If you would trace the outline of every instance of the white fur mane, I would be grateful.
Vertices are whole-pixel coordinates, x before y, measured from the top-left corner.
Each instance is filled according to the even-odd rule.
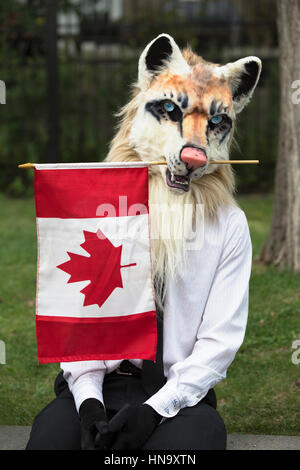
[[[154,166],[149,168],[149,197],[151,248],[152,258],[152,271],[156,292],[156,300],[160,304],[163,299],[165,286],[168,279],[175,276],[177,271],[185,263],[186,243],[186,235],[191,231],[197,204],[202,204],[204,208],[204,215],[206,220],[216,220],[219,206],[236,205],[233,195],[234,191],[234,180],[232,170],[229,165],[219,165],[214,172],[204,175],[198,180],[192,182],[190,190],[183,195],[173,194],[165,184],[165,166]],[[136,161],[153,159],[150,155],[139,155],[131,145],[129,137],[133,119],[137,112],[140,89],[135,86],[132,100],[118,113],[121,119],[117,133],[111,144],[110,150],[106,161]],[[161,218],[160,204],[170,208],[176,206],[176,211],[169,210],[166,217]],[[187,205],[194,210],[186,210]]]

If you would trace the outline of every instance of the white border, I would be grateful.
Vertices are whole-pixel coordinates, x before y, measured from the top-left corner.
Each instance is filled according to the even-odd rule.
[[[44,164],[34,164],[35,169],[40,170],[44,170],[75,169],[95,169],[99,168],[104,169],[117,168],[121,168],[128,167],[126,168],[144,167],[148,167],[150,162],[144,162],[139,162],[95,162],[73,163],[66,163]]]

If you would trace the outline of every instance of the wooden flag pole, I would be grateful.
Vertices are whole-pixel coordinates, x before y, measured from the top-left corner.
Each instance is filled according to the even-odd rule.
[[[211,164],[258,164],[259,162],[259,160],[212,160],[207,163]],[[166,161],[154,161],[147,164],[152,165],[162,165],[166,164]]]
[[[34,168],[34,164],[32,163],[25,163],[23,164],[19,164],[18,167],[19,168],[25,169],[30,168]]]
[[[213,161],[209,161],[209,164],[258,164],[260,160],[211,160]],[[168,163],[165,161],[151,161],[149,162],[140,162],[143,163],[150,165],[148,166],[161,165],[165,165]],[[19,164],[18,167],[19,168],[23,169],[34,168],[35,164],[33,163],[26,163],[22,164]],[[134,163],[141,163],[139,162],[131,162]],[[109,165],[110,161],[106,163]],[[122,164],[122,161],[118,163]],[[60,164],[58,165],[62,165],[64,164]]]

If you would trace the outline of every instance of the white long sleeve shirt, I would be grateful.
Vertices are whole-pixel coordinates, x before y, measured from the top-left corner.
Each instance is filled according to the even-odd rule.
[[[176,278],[168,282],[164,307],[164,334],[163,353],[164,373],[168,381],[161,389],[145,402],[151,406],[161,415],[166,418],[174,417],[181,408],[193,406],[199,402],[213,386],[226,377],[226,373],[244,339],[248,313],[248,296],[252,259],[252,248],[248,225],[244,212],[238,206],[219,210],[219,224],[205,222],[202,247],[187,252],[186,269],[180,271]],[[86,398],[96,398],[103,403],[102,384],[106,373],[110,373],[120,365],[121,361],[110,360],[108,361],[85,361],[61,363],[61,367],[75,401],[77,410]],[[141,369],[143,360],[130,361]]]

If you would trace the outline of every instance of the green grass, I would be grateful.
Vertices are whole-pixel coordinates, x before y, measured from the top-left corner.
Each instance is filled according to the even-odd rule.
[[[248,218],[253,245],[254,260],[250,285],[250,299],[249,320],[245,340],[227,374],[227,378],[217,385],[218,408],[225,421],[229,433],[239,432],[243,433],[300,435],[300,391],[296,384],[300,376],[300,365],[294,365],[291,361],[292,351],[291,346],[293,341],[300,338],[300,325],[298,320],[300,308],[300,275],[264,266],[254,261],[267,234],[272,210],[272,196],[243,196],[239,201]],[[0,424],[31,425],[34,417],[53,397],[53,381],[59,369],[59,364],[38,365],[36,354],[35,318],[36,242],[34,203],[32,199],[23,200],[6,198],[0,194],[1,234],[0,257],[0,339],[6,343],[6,365],[0,365]]]
[[[255,261],[264,240],[268,233],[272,210],[272,198],[268,196],[252,196],[239,198],[240,207],[245,211],[249,224],[253,247],[253,265],[250,286],[249,319],[244,342],[227,374],[227,379],[219,383],[216,388],[219,404],[218,408],[224,419],[229,432],[264,434],[300,435],[300,392],[298,379],[300,375],[300,365],[294,365],[291,360],[292,352],[291,346],[293,341],[300,338],[299,314],[300,310],[300,274],[265,266]]]
[[[0,212],[1,216],[0,241],[0,277],[1,281],[0,290],[0,339],[6,343],[6,365],[0,365],[0,424],[30,425],[37,412],[53,398],[53,382],[56,372],[60,369],[57,364],[42,366],[38,365],[36,351],[35,322],[35,294],[36,272],[36,235],[34,205],[33,199],[25,200],[6,198],[0,194]]]

